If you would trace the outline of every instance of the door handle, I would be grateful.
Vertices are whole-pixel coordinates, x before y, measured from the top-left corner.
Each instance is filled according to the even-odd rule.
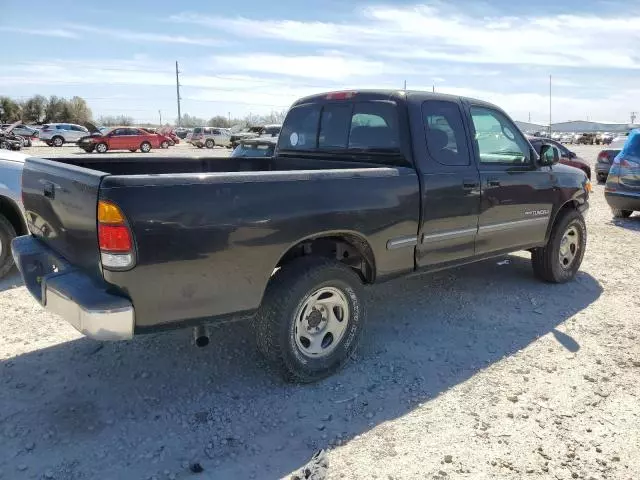
[[[470,179],[466,179],[464,180],[463,181],[463,189],[466,190],[472,190],[478,187],[479,183],[475,180]]]
[[[489,187],[496,187],[501,185],[500,181],[497,179],[488,179],[487,183]]]

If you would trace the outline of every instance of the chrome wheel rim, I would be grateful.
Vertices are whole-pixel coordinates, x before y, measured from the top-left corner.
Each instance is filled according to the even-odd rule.
[[[62,146],[63,142],[64,141],[60,138],[56,138],[55,140],[54,138],[54,145],[57,146]]]
[[[107,152],[106,151],[107,149],[105,145],[101,144],[100,143],[97,147],[98,152],[101,153]]]
[[[301,303],[296,312],[294,333],[296,346],[303,355],[310,358],[317,358],[324,357],[332,353],[340,343],[347,329],[350,317],[350,308],[345,294],[335,287],[323,287],[308,295]]]
[[[580,234],[578,230],[575,226],[569,226],[562,237],[559,250],[559,258],[560,264],[564,269],[570,269],[579,253],[580,243]]]
[[[143,144],[141,148],[142,151],[145,152],[149,151],[150,150],[150,146],[147,144]]]

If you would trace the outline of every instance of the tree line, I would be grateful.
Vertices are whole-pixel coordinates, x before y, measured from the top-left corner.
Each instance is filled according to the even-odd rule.
[[[35,95],[27,100],[15,100],[6,96],[0,96],[0,120],[4,123],[11,123],[19,120],[26,123],[38,124],[56,122],[62,122],[80,124],[92,120],[92,112],[87,103],[82,97],[76,96],[69,99],[64,98],[53,95],[47,98],[42,95]]]
[[[53,95],[48,98],[42,95],[35,95],[27,100],[16,100],[6,96],[0,96],[0,123],[12,123],[16,121],[21,121],[28,124],[65,123],[83,124],[93,120],[92,112],[85,99],[76,95],[69,99]],[[273,112],[266,115],[250,115],[244,118],[233,118],[220,115],[214,116],[208,120],[187,114],[183,114],[180,122],[176,119],[175,125],[190,128],[200,126],[206,126],[227,128],[237,125],[241,126],[282,123],[287,111]],[[97,124],[101,126],[125,126],[137,124],[132,117],[125,115],[108,115],[97,118]]]

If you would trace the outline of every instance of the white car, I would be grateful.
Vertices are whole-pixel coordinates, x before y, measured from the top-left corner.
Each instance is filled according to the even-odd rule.
[[[216,146],[221,146],[229,148],[231,147],[231,136],[227,129],[215,127],[195,127],[192,134],[187,136],[187,142],[199,148],[213,148]]]
[[[50,146],[60,147],[65,143],[75,143],[81,138],[90,134],[88,129],[84,126],[66,123],[50,123],[43,126],[40,132],[39,138]]]

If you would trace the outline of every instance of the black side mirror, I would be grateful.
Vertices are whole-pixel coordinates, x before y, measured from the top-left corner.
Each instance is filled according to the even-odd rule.
[[[550,166],[554,164],[559,162],[559,154],[557,149],[553,145],[547,144],[542,144],[540,151],[540,166]]]

